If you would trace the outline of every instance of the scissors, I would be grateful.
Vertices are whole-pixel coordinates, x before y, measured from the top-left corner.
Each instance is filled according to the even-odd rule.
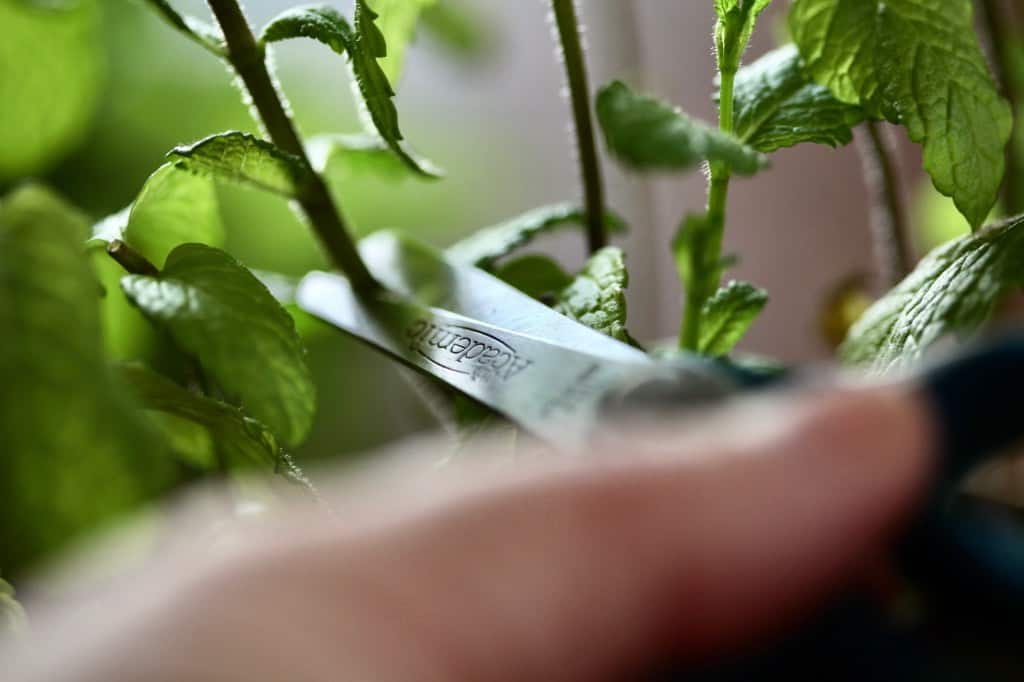
[[[1019,413],[1020,377],[1024,377],[1024,339],[1024,335],[979,348],[916,377],[941,432],[941,475],[930,500],[893,553],[914,608],[900,608],[895,601],[851,589],[838,597],[802,629],[762,649],[704,670],[670,671],[653,679],[726,682],[778,674],[793,679],[925,681],[972,680],[999,682],[1024,678],[1024,528],[1003,510],[963,500],[956,486],[971,469],[1024,438],[1024,420]],[[384,290],[368,294],[356,293],[341,275],[311,272],[299,284],[295,300],[304,311],[487,406],[546,442],[568,449],[584,447],[609,416],[635,407],[685,408],[725,400],[741,392],[777,382],[778,378],[692,355],[664,362],[574,321],[480,269],[459,262],[401,233],[384,231],[363,239],[359,251]]]

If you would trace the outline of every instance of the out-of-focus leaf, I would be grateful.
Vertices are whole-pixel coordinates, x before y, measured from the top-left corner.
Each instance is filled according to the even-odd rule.
[[[0,183],[45,171],[82,140],[97,108],[105,69],[98,1],[82,0],[67,7],[51,9],[8,0],[0,3]]]
[[[315,136],[307,141],[307,151],[314,169],[340,181],[350,178],[376,176],[384,180],[395,182],[409,178],[434,179],[443,173],[428,160],[418,156],[411,149],[406,152],[414,158],[417,166],[426,170],[427,174],[416,172],[406,162],[395,156],[390,147],[377,136],[362,134],[327,134]]]
[[[727,355],[743,337],[768,303],[768,294],[763,290],[745,282],[732,281],[707,301],[702,312],[702,320],[698,350],[702,354],[713,357],[719,357]]]
[[[627,313],[625,291],[628,285],[628,275],[622,250],[615,247],[606,247],[593,255],[574,281],[560,292],[554,308],[574,320],[623,342],[633,343],[626,327]]]
[[[788,45],[767,54],[754,63],[740,69],[735,78],[734,103],[735,131],[740,140],[761,152],[769,152],[807,142],[812,142],[837,147],[852,142],[852,128],[864,120],[864,111],[858,106],[840,102],[825,87],[814,82],[806,72],[798,51],[794,45]]]
[[[1000,96],[975,33],[972,0],[794,0],[790,14],[790,28],[811,74],[841,101],[862,106],[870,116],[906,126],[910,139],[923,145],[924,165],[939,191],[952,198],[973,227],[980,226],[997,200],[1005,169],[1004,151],[1012,132],[1013,117],[1009,104]]]
[[[210,136],[190,145],[178,146],[167,155],[175,167],[195,173],[248,185],[290,198],[298,198],[309,183],[311,170],[297,157],[282,150],[269,142],[239,131],[231,131]]]
[[[845,361],[858,364],[868,364],[880,371],[906,366],[920,359],[929,347],[941,339],[952,335],[961,339],[970,336],[986,321],[1001,298],[1024,284],[1024,220],[1020,218],[989,227],[939,248],[928,255],[904,281],[870,308],[853,327],[840,350]]]
[[[166,328],[180,349],[197,360],[205,376],[214,381],[230,401],[241,406],[255,418],[266,424],[288,444],[300,443],[309,432],[315,410],[315,391],[303,346],[292,319],[257,278],[223,251],[196,244],[178,246],[168,257],[165,267],[158,277],[131,275],[122,279],[122,286],[129,299],[157,324]]]
[[[494,274],[499,278],[535,299],[545,301],[552,298],[571,284],[573,280],[562,268],[558,263],[546,256],[530,254],[520,257],[503,264],[497,268]]]
[[[739,175],[753,175],[767,164],[766,157],[733,136],[693,119],[662,101],[635,93],[623,83],[616,81],[600,90],[597,100],[597,114],[609,149],[613,155],[626,165],[637,170],[686,171],[706,161],[723,163]]]
[[[217,471],[218,464],[214,441],[208,429],[197,423],[168,412],[148,410],[147,416],[162,443],[174,455],[183,462],[203,471]]]
[[[226,47],[222,33],[217,27],[189,15],[183,15],[178,12],[165,0],[145,0],[149,5],[171,26],[198,44],[219,57],[226,56]]]
[[[312,5],[292,8],[275,17],[264,29],[261,38],[262,42],[269,43],[302,37],[316,40],[326,45],[338,54],[347,55],[365,114],[380,137],[396,156],[413,171],[428,177],[437,177],[438,171],[433,165],[421,165],[423,160],[410,151],[405,144],[399,125],[398,113],[393,100],[395,93],[380,61],[389,54],[385,37],[376,23],[377,15],[363,0],[356,0],[355,19],[355,31],[339,11],[327,5]]]
[[[0,577],[0,637],[13,635],[24,631],[27,621],[25,611],[16,599],[16,594],[14,588]]]
[[[0,566],[14,574],[65,544],[69,539],[131,509],[167,489],[178,478],[171,462],[107,371],[103,352],[98,304],[99,289],[82,246],[89,228],[86,221],[53,195],[37,187],[27,187],[6,198],[0,206],[0,325],[5,339],[0,345],[0,434],[4,454],[0,459],[0,497],[4,508],[0,518]]]
[[[483,229],[449,247],[446,254],[455,261],[484,268],[491,268],[496,261],[527,244],[540,235],[568,226],[582,226],[585,222],[584,210],[576,204],[562,203],[535,209],[500,224]],[[608,212],[605,220],[608,231],[615,233],[625,231],[625,223],[617,216]]]
[[[471,5],[457,5],[450,0],[439,0],[434,4],[426,7],[421,16],[420,28],[432,39],[455,57],[476,62],[486,58],[492,53],[494,44],[497,40],[494,27],[488,24],[484,16]]]
[[[406,48],[412,42],[422,13],[427,9],[436,5],[439,0],[369,0],[369,4],[378,15],[377,23],[387,45],[387,56],[380,61],[384,73],[390,82],[394,83],[398,81],[403,67]]]

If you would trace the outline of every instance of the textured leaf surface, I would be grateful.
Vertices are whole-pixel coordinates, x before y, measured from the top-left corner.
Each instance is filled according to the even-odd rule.
[[[248,133],[230,131],[208,137],[190,145],[178,146],[167,155],[175,167],[192,172],[248,185],[290,198],[298,198],[309,181],[310,171],[300,159]]]
[[[1005,168],[1004,150],[1012,130],[1012,115],[1009,105],[999,94],[975,34],[971,0],[795,0],[790,15],[790,29],[811,74],[841,101],[862,106],[870,116],[905,125],[912,140],[923,145],[924,165],[938,190],[954,199],[958,207],[975,228],[983,222],[997,199]]]
[[[562,268],[558,263],[545,256],[532,254],[517,258],[501,265],[494,273],[497,277],[535,299],[544,300],[553,297],[570,285],[573,280]]]
[[[0,567],[15,573],[80,533],[90,530],[165,490],[177,478],[170,459],[165,457],[105,367],[98,305],[99,289],[82,246],[88,224],[54,196],[39,188],[27,187],[6,198],[0,206],[0,329],[4,330],[0,353],[0,436],[4,451],[0,459],[0,500],[4,500],[0,523]]]
[[[357,0],[355,12],[355,30],[339,11],[327,5],[312,5],[292,8],[275,17],[264,29],[261,39],[267,43],[302,37],[313,39],[325,44],[338,54],[347,55],[365,114],[381,139],[395,155],[413,171],[424,176],[436,177],[439,170],[416,155],[404,144],[394,100],[395,93],[380,60],[387,56],[388,50],[385,36],[376,22],[377,14],[362,0]]]
[[[924,259],[910,276],[890,293],[874,304],[853,327],[841,350],[842,357],[851,363],[868,364],[881,371],[908,365],[920,359],[928,348],[944,337],[964,338],[976,331],[990,316],[994,307],[1004,295],[1024,284],[1024,220],[1019,219],[990,227],[940,247]]]
[[[0,3],[0,183],[47,170],[83,138],[99,102],[104,70],[104,55],[98,1],[83,0],[65,8],[47,9],[24,3],[6,0]]]
[[[704,306],[698,351],[706,356],[719,357],[727,355],[743,337],[767,304],[768,296],[765,291],[748,283],[733,281],[718,291]]]
[[[298,443],[309,433],[315,409],[315,391],[302,344],[291,318],[257,278],[223,251],[195,244],[185,244],[172,251],[159,278],[134,275],[122,279],[122,286],[129,299],[151,319],[166,328],[180,349],[198,361],[206,377],[215,381],[228,399],[268,426],[288,444]]]
[[[449,247],[446,255],[459,262],[489,268],[498,260],[527,244],[540,235],[566,227],[585,225],[585,216],[583,210],[578,204],[562,203],[535,209],[500,224],[483,229]],[[606,226],[611,233],[625,231],[624,222],[616,215],[608,213],[606,217]]]
[[[772,51],[752,64],[740,69],[736,76],[734,96],[734,122],[737,138],[761,152],[769,152],[807,142],[823,144],[835,147],[845,145],[852,141],[852,128],[864,120],[864,112],[859,106],[844,103],[835,98],[826,87],[813,81],[805,69],[797,49],[793,44]]]
[[[608,147],[612,154],[625,164],[637,170],[685,170],[693,168],[705,161],[724,162],[734,173],[751,176],[767,164],[766,157],[734,137],[695,120],[659,100],[635,93],[621,82],[615,82],[601,89],[597,101],[597,113]]]
[[[174,9],[172,5],[165,0],[145,0],[149,5],[171,26],[204,48],[219,56],[226,56],[226,47],[222,33],[217,27],[189,15],[183,15]]]
[[[621,341],[632,343],[626,327],[627,313],[625,291],[628,285],[628,275],[622,251],[616,247],[606,247],[592,256],[581,273],[558,295],[555,309],[574,320]]]
[[[373,176],[393,182],[410,178],[433,179],[440,177],[442,171],[426,159],[406,148],[406,152],[426,174],[415,171],[404,161],[396,156],[388,145],[377,136],[361,134],[327,134],[311,137],[307,143],[307,151],[314,169],[340,181],[349,178],[358,178]]]

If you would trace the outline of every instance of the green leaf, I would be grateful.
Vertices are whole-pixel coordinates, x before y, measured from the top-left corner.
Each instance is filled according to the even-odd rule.
[[[14,588],[0,577],[0,638],[24,632],[27,624],[27,618],[24,610],[15,598],[16,594]]]
[[[252,186],[290,198],[298,198],[310,181],[311,170],[297,157],[282,150],[270,143],[248,133],[230,131],[207,137],[190,145],[177,146],[167,156],[175,167],[197,173]]]
[[[58,9],[48,9],[17,2],[0,2],[0,183],[47,171],[84,138],[99,104],[105,68],[99,5],[95,0],[82,0],[72,5]]]
[[[438,0],[370,0],[370,4],[379,17],[378,24],[387,46],[387,56],[381,60],[381,66],[387,78],[393,83],[397,82],[402,70],[406,48],[412,41],[422,12],[436,5]]]
[[[734,72],[739,68],[743,52],[748,46],[760,14],[771,4],[771,0],[715,0],[715,8],[718,19],[715,30],[715,45],[720,71]]]
[[[391,182],[412,178],[433,180],[440,176],[442,171],[425,158],[416,156],[414,152],[406,150],[414,158],[418,167],[425,170],[426,174],[413,171],[407,163],[395,156],[390,147],[377,136],[361,134],[326,134],[312,137],[307,141],[307,151],[314,169],[340,181],[348,179],[372,176]]]
[[[107,370],[103,350],[98,303],[100,291],[82,247],[88,228],[86,221],[49,192],[31,185],[7,197],[0,206],[0,327],[5,337],[0,346],[0,431],[3,453],[0,457],[0,497],[4,507],[0,519],[0,567],[16,573],[70,540],[164,492],[178,478],[175,470]]]
[[[543,300],[556,295],[567,287],[573,282],[573,278],[568,275],[557,262],[545,256],[539,255],[526,255],[500,265],[494,273],[497,277],[535,299]]]
[[[721,357],[730,353],[768,303],[768,296],[765,291],[745,282],[732,281],[707,301],[702,312],[702,320],[698,350],[701,354],[713,357]]]
[[[178,12],[165,0],[146,0],[147,4],[156,12],[171,26],[201,46],[219,57],[224,57],[228,54],[223,36],[218,27],[188,15],[183,15]]]
[[[482,229],[451,246],[447,251],[447,256],[460,263],[470,264],[487,269],[493,267],[496,261],[527,244],[537,237],[564,227],[585,225],[584,211],[578,204],[562,203],[535,209],[497,225]],[[614,233],[625,231],[625,225],[621,218],[609,212],[605,219],[608,230]]]
[[[1005,168],[1004,150],[1012,132],[1011,107],[999,94],[975,34],[971,0],[795,0],[790,16],[790,29],[812,75],[842,101],[862,106],[870,116],[906,126],[910,139],[923,145],[924,166],[939,191],[954,199],[959,209],[975,228],[982,223],[997,199]]]
[[[864,111],[858,106],[844,103],[835,98],[827,88],[814,82],[804,68],[799,52],[794,45],[788,45],[767,54],[754,63],[739,70],[735,80],[734,103],[734,122],[736,134],[740,140],[761,152],[767,153],[806,142],[824,144],[834,147],[843,146],[852,141],[852,128],[864,120]]]
[[[616,81],[600,90],[597,100],[597,114],[610,152],[626,165],[638,170],[689,170],[706,161],[722,162],[739,175],[752,175],[767,164],[766,157],[734,137],[692,119],[661,101],[635,93],[623,83]]]
[[[355,31],[339,11],[327,5],[314,5],[292,8],[275,17],[264,29],[261,38],[265,44],[301,37],[309,38],[325,44],[338,54],[347,55],[364,111],[379,136],[392,152],[415,173],[435,178],[440,174],[435,166],[426,164],[405,145],[399,125],[398,114],[393,100],[395,93],[379,60],[387,56],[387,45],[383,34],[375,22],[377,15],[361,0],[357,0],[355,14]]]
[[[437,0],[434,4],[425,8],[421,16],[420,29],[431,38],[436,45],[442,48],[450,55],[467,63],[477,64],[488,59],[495,51],[498,40],[495,31],[478,7],[467,5],[449,0]]]
[[[628,275],[622,250],[616,247],[606,247],[593,255],[573,282],[559,293],[554,308],[568,317],[620,341],[633,343],[626,328],[627,313],[625,291],[628,285]]]
[[[230,402],[240,405],[255,418],[266,424],[288,444],[300,443],[309,432],[315,409],[315,391],[302,344],[291,318],[257,278],[223,251],[196,244],[185,244],[172,251],[159,277],[133,275],[122,278],[122,287],[128,297],[145,315],[168,331],[180,349],[197,360],[207,378],[215,381]]]
[[[1024,260],[1024,219],[1020,218],[991,226],[941,247],[929,254],[908,277],[890,293],[874,304],[853,327],[840,350],[845,361],[858,364],[867,364],[882,371],[909,365],[920,359],[930,346],[951,335],[961,339],[969,337],[989,318],[994,308],[1004,295],[1024,285],[1024,270],[1019,266]]]

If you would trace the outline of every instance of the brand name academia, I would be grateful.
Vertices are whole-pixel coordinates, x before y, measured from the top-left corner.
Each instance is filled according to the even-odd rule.
[[[506,381],[529,367],[533,362],[523,357],[510,345],[491,334],[460,325],[433,323],[426,319],[417,319],[406,329],[410,349],[432,363],[454,372],[468,375],[473,379]]]

